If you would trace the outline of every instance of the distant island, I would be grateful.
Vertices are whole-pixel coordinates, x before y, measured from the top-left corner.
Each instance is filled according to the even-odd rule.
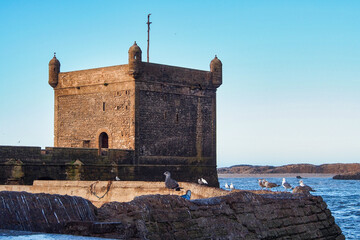
[[[360,172],[356,172],[358,173],[342,174],[336,175],[332,178],[334,179],[345,180],[360,180]]]
[[[327,174],[332,174],[337,175],[335,179],[354,179],[350,176],[360,177],[360,163],[353,163],[347,164],[337,163],[335,164],[324,164],[320,165],[306,164],[292,164],[281,166],[268,166],[246,165],[236,165],[229,167],[218,168],[217,170],[218,174],[273,174],[296,173]],[[341,178],[343,175],[348,177]],[[356,179],[360,178],[355,178]]]

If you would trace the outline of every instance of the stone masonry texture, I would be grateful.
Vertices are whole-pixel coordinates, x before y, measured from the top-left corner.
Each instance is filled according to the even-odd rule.
[[[67,164],[58,172],[63,172],[78,159],[76,169],[72,169],[72,175],[67,172],[66,179],[110,180],[103,177],[93,178],[92,173],[105,171],[111,168],[113,173],[127,173],[126,179],[141,180],[158,181],[162,175],[161,171],[171,171],[173,175],[180,177],[176,180],[196,182],[198,178],[205,178],[211,186],[218,186],[218,181],[216,169],[216,90],[222,83],[222,63],[216,56],[210,63],[210,71],[205,71],[145,62],[142,62],[141,49],[135,42],[128,52],[129,59],[128,64],[68,72],[60,72],[60,61],[54,56],[49,63],[49,84],[54,90],[54,148],[46,153],[51,152],[51,159],[55,157],[53,153],[58,152],[57,148],[61,149],[62,155],[57,159]],[[93,158],[91,165],[82,158],[76,158],[73,152],[82,152],[70,149],[85,149]],[[117,157],[109,157],[110,150],[124,151]],[[28,169],[28,162],[23,159],[17,159],[23,163],[21,169]],[[16,182],[20,175],[12,176],[11,182]],[[99,155],[105,158],[93,156],[96,148]],[[57,176],[57,181],[66,177]],[[48,167],[45,172],[53,171]],[[26,172],[22,178],[27,178]]]
[[[22,147],[0,146],[0,165],[5,166],[0,169],[0,184],[32,184],[33,180],[41,179],[68,180],[112,180],[117,176],[124,180],[151,181],[160,181],[164,179],[164,172],[169,170],[178,181],[197,182],[197,178],[205,178],[211,186],[219,186],[216,168],[216,90],[222,83],[222,63],[216,56],[210,63],[210,71],[204,71],[152,63],[141,62],[141,50],[135,42],[129,49],[129,64],[68,72],[60,72],[60,61],[54,56],[49,63],[49,84],[54,90],[54,147],[43,149],[33,147]]]

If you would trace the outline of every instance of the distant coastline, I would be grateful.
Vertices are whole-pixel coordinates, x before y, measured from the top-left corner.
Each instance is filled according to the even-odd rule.
[[[300,173],[270,173],[258,174],[260,173],[252,174],[243,174],[231,173],[229,174],[218,174],[218,178],[295,178],[299,176],[302,178],[332,178],[336,175],[334,174],[328,174]]]
[[[360,163],[350,163],[346,164],[340,163],[334,164],[324,164],[320,165],[306,164],[292,164],[281,166],[264,166],[242,165],[237,165],[229,167],[219,168],[217,170],[219,177],[228,177],[238,175],[235,177],[278,177],[276,176],[285,177],[294,177],[298,176],[305,177],[332,177],[336,175],[351,174],[355,174],[360,172]]]

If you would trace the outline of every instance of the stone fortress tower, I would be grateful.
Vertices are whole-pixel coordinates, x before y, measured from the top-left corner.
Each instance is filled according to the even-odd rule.
[[[210,71],[206,71],[142,62],[142,51],[135,41],[128,51],[128,64],[84,70],[68,72],[60,72],[60,61],[54,56],[49,63],[49,84],[54,88],[54,148],[94,148],[99,149],[99,153],[104,154],[111,149],[120,149],[129,151],[133,153],[131,164],[135,165],[181,166],[191,172],[190,166],[203,168],[203,176],[208,175],[211,168],[211,175],[216,175],[216,90],[222,83],[222,62],[216,57],[210,62]]]

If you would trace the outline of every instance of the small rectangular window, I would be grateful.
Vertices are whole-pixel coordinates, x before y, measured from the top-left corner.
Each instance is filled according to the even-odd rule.
[[[90,140],[83,140],[83,148],[89,148],[90,146]]]
[[[103,111],[105,111],[105,102],[103,102]]]

